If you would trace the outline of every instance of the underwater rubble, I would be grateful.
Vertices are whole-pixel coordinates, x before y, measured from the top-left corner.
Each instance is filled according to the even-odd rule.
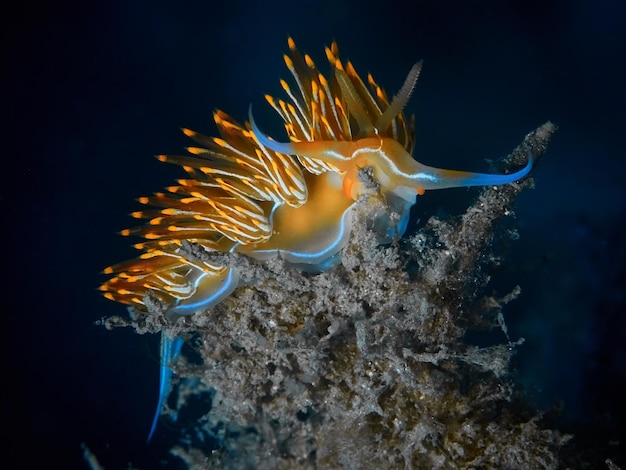
[[[475,202],[461,216],[442,219],[433,216],[415,235],[381,247],[373,233],[357,221],[340,265],[324,273],[310,274],[291,268],[279,259],[261,263],[237,254],[209,254],[190,243],[184,245],[191,255],[236,265],[245,284],[211,310],[169,323],[158,305],[152,305],[150,314],[131,319],[115,317],[106,320],[107,327],[132,326],[140,333],[159,332],[183,337],[202,361],[179,360],[173,367],[179,379],[174,407],[180,419],[193,396],[207,395],[209,405],[185,426],[179,424],[180,437],[170,452],[190,468],[272,468],[558,468],[558,451],[570,437],[546,426],[540,413],[526,405],[517,392],[508,368],[511,357],[519,343],[509,340],[502,314],[503,306],[521,293],[518,287],[498,299],[485,293],[493,268],[501,262],[496,246],[516,238],[513,207],[518,193],[533,185],[532,176],[518,183],[482,188]],[[498,171],[526,164],[529,153],[539,161],[556,127],[548,122],[529,134],[509,156],[493,164]],[[487,330],[501,328],[504,344],[481,347],[466,339],[467,330]],[[362,198],[354,208],[359,221],[385,203],[374,193]]]

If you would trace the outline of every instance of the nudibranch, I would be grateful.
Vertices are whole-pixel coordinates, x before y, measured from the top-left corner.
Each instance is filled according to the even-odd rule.
[[[220,137],[207,137],[188,129],[182,131],[199,145],[187,148],[188,156],[158,155],[158,160],[182,166],[188,176],[162,192],[138,200],[149,209],[131,213],[134,218],[149,220],[145,225],[121,231],[123,236],[136,235],[145,239],[134,246],[142,252],[138,258],[107,267],[103,273],[114,276],[100,287],[106,298],[125,304],[139,313],[147,311],[146,303],[148,295],[162,304],[170,320],[209,309],[230,295],[239,283],[239,274],[234,267],[203,261],[185,254],[182,242],[190,242],[209,252],[237,252],[258,260],[279,256],[297,268],[314,271],[328,269],[340,261],[341,251],[349,239],[353,223],[352,210],[359,197],[374,189],[388,207],[387,212],[374,214],[368,222],[383,243],[403,235],[407,226],[410,208],[425,190],[470,186],[497,185],[515,182],[528,174],[533,164],[531,156],[525,167],[511,174],[490,174],[440,169],[421,164],[412,157],[414,145],[414,118],[407,119],[404,112],[421,70],[421,61],[413,66],[399,92],[391,100],[370,74],[363,81],[351,63],[340,61],[336,42],[324,50],[331,68],[328,78],[320,72],[310,56],[301,54],[290,37],[284,60],[296,86],[280,80],[287,97],[283,100],[266,95],[266,99],[283,120],[288,142],[277,141],[264,134],[256,124],[250,110],[249,121],[241,124],[222,111],[215,111],[214,118]],[[158,409],[150,435],[169,391],[170,370],[167,363],[179,355],[182,341],[164,336],[162,342],[161,388]]]

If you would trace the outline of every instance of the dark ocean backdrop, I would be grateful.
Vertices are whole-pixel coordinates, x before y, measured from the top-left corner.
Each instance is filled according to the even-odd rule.
[[[519,284],[523,295],[504,310],[512,339],[527,338],[514,360],[519,382],[539,409],[562,408],[561,429],[576,432],[582,448],[599,449],[595,462],[611,457],[624,468],[625,412],[620,400],[626,390],[626,242],[625,110],[626,3],[616,0],[476,1],[237,1],[223,2],[133,0],[16,5],[3,19],[2,130],[5,151],[0,196],[4,215],[3,346],[5,398],[2,402],[3,443],[21,468],[88,468],[82,458],[81,443],[88,445],[106,469],[161,466],[168,443],[167,427],[160,428],[152,445],[144,444],[156,404],[158,385],[158,337],[138,336],[129,330],[107,331],[94,323],[101,318],[123,313],[123,308],[102,298],[97,291],[103,267],[135,255],[128,241],[115,233],[133,223],[126,214],[138,208],[134,199],[160,189],[182,175],[179,168],[158,163],[151,155],[178,152],[188,143],[178,128],[185,126],[212,135],[211,111],[219,107],[242,121],[253,102],[256,119],[269,134],[279,134],[279,120],[264,102],[263,93],[280,94],[278,79],[288,77],[281,58],[289,35],[325,69],[324,46],[337,39],[343,57],[352,60],[360,73],[370,72],[389,93],[397,91],[414,61],[424,59],[423,71],[408,110],[417,114],[417,159],[432,166],[486,171],[487,160],[507,155],[527,133],[549,119],[560,126],[543,161],[533,170],[537,188],[522,195],[516,212],[521,234],[493,288],[504,294]],[[434,214],[459,214],[477,194],[475,188],[426,193],[418,202],[415,218],[418,225]]]

